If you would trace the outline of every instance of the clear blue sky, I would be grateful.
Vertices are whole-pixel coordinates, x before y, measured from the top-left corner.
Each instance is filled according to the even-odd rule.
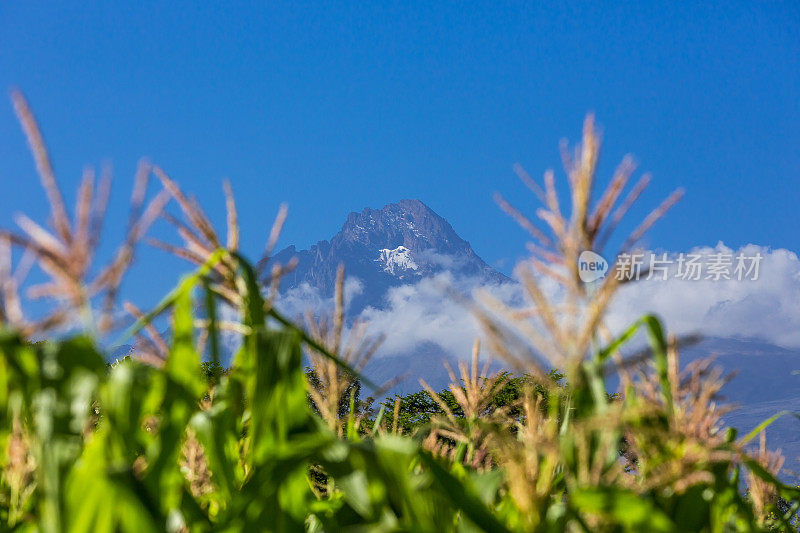
[[[145,155],[168,171],[222,222],[221,178],[229,177],[239,195],[245,249],[257,255],[279,202],[288,201],[291,215],[281,243],[305,246],[336,233],[348,212],[409,197],[420,198],[447,219],[489,264],[519,257],[525,236],[495,208],[490,195],[497,189],[527,209],[534,205],[510,170],[518,160],[537,178],[547,167],[559,167],[558,142],[564,136],[576,141],[585,112],[594,110],[605,134],[604,180],[622,155],[631,152],[655,180],[642,205],[652,206],[678,185],[687,188],[686,200],[651,234],[650,245],[676,250],[722,241],[733,246],[755,243],[798,250],[800,189],[800,4],[793,2],[729,2],[697,7],[686,3],[574,2],[561,9],[538,7],[546,3],[381,2],[357,6],[335,1],[315,8],[288,3],[132,2],[126,6],[104,2],[0,1],[0,88],[19,87],[27,94],[42,125],[65,192],[72,199],[84,163],[113,162],[117,177],[113,208],[123,210],[137,159]],[[41,218],[45,205],[31,160],[7,98],[0,102],[0,224],[10,226],[12,212],[25,211]],[[145,292],[168,287],[177,268],[152,260],[136,278],[153,281]]]

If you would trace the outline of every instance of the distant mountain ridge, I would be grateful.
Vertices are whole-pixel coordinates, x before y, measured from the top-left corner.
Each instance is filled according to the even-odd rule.
[[[282,280],[282,290],[294,289],[304,283],[318,291],[321,297],[328,298],[333,295],[337,268],[340,263],[344,264],[348,278],[357,278],[363,285],[364,291],[351,302],[351,308],[357,312],[368,305],[380,307],[388,289],[447,271],[456,276],[473,277],[484,283],[503,283],[511,280],[485,263],[473,250],[468,242],[460,237],[448,222],[419,200],[407,199],[386,205],[380,209],[366,208],[360,212],[350,213],[340,231],[328,241],[320,241],[306,250],[298,250],[292,245],[273,255],[274,261],[285,265],[293,256],[299,258],[298,266]]]

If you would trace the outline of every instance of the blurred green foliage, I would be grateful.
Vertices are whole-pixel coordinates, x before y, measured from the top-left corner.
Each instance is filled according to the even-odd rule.
[[[218,353],[202,366],[194,342],[193,293],[204,272],[186,278],[159,307],[171,309],[174,327],[169,356],[161,369],[129,358],[109,367],[91,339],[83,336],[32,344],[13,331],[0,330],[0,440],[6,448],[0,492],[0,522],[6,530],[55,532],[244,531],[751,531],[788,528],[797,506],[797,491],[781,484],[755,461],[744,459],[743,464],[785,497],[768,522],[758,520],[750,502],[739,490],[739,464],[722,462],[701,466],[708,475],[679,492],[669,483],[634,490],[634,485],[576,483],[583,468],[614,469],[624,436],[615,429],[594,428],[585,441],[577,440],[588,428],[580,424],[608,407],[609,397],[596,394],[598,372],[588,365],[575,380],[553,372],[553,386],[538,389],[544,411],[558,413],[557,451],[529,455],[542,473],[548,460],[560,458],[546,491],[525,507],[515,495],[516,472],[507,465],[478,470],[434,456],[412,434],[442,412],[424,391],[401,397],[398,422],[405,435],[378,431],[379,421],[368,431],[351,424],[342,439],[328,429],[310,407],[302,353],[305,333],[287,321],[274,328],[267,327],[267,315],[277,313],[264,304],[251,266],[237,257],[244,304],[242,345],[228,370],[220,367]],[[525,417],[519,401],[532,384],[529,376],[510,376],[491,406],[514,408],[512,419]],[[630,427],[667,425],[664,413],[624,421]],[[656,323],[644,319],[655,339],[654,358],[662,357],[665,342]],[[442,397],[455,413],[461,408],[455,398],[443,390]],[[601,454],[604,439],[612,444],[611,454]],[[384,404],[382,417],[395,407],[391,400]],[[508,436],[516,442],[526,437],[522,432]],[[217,331],[213,318],[208,325],[212,337]],[[664,449],[664,454],[682,454],[681,449]],[[355,416],[343,405],[342,416]],[[361,392],[354,387],[351,400]]]

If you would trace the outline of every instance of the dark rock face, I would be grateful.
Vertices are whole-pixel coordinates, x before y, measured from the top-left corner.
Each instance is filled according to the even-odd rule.
[[[364,291],[351,302],[351,309],[360,310],[368,305],[379,307],[388,289],[448,270],[455,276],[475,277],[484,282],[502,283],[510,280],[488,265],[475,254],[468,242],[459,237],[448,222],[418,200],[402,200],[377,210],[368,208],[359,213],[351,213],[338,233],[329,241],[321,241],[307,250],[297,250],[293,245],[274,255],[274,261],[284,264],[295,256],[299,259],[298,267],[284,278],[282,285],[283,291],[307,283],[318,291],[323,298],[333,296],[336,273],[339,264],[344,263],[348,278],[357,278],[362,282]]]

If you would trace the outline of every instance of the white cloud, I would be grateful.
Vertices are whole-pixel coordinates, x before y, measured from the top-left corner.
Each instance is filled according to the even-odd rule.
[[[333,307],[333,298],[322,298],[317,289],[312,287],[307,283],[302,283],[301,285],[282,294],[277,307],[290,318],[302,321],[305,314],[308,310],[317,315],[329,312]],[[220,334],[220,341],[224,353],[231,355],[237,352],[241,346],[241,334],[223,329]],[[356,296],[363,292],[363,284],[358,278],[346,278],[344,286],[345,300],[346,305]],[[224,321],[241,322],[241,315],[232,307],[222,303],[218,308],[219,318]]]
[[[278,308],[286,314],[292,317],[303,315],[310,309],[315,315],[324,312],[329,312],[333,307],[333,299],[321,296],[318,290],[307,282],[303,282],[297,287],[290,289],[282,294],[278,302]],[[363,293],[364,287],[360,279],[353,277],[346,277],[344,285],[344,300],[346,306],[357,296]]]
[[[454,255],[442,254],[436,252],[432,249],[426,249],[417,253],[417,256],[421,261],[430,265],[437,266],[446,269],[455,269],[464,261],[459,261]]]
[[[446,287],[452,287],[458,290],[468,289],[477,284],[472,280],[459,280],[458,284],[448,272],[433,277],[425,278],[416,283],[390,289],[386,297],[387,304],[384,309],[367,308],[360,317],[369,322],[371,332],[379,332],[386,336],[381,349],[381,354],[395,354],[408,353],[421,343],[431,343],[450,353],[468,355],[478,331],[478,324],[464,306],[446,294]]]
[[[670,272],[667,280],[644,280],[624,286],[617,295],[606,318],[612,331],[620,331],[646,311],[662,316],[668,331],[678,334],[696,333],[722,337],[757,337],[785,347],[800,347],[800,261],[795,253],[788,250],[749,245],[738,250],[731,250],[720,243],[715,247],[696,248],[689,252],[708,256],[717,252],[752,255],[759,253],[763,256],[758,280],[706,280],[692,281],[675,279]],[[464,295],[484,288],[501,300],[518,305],[523,299],[522,288],[515,283],[482,287],[476,279],[455,279],[448,272],[391,289],[386,296],[386,305],[383,309],[368,308],[362,312],[361,318],[369,321],[371,334],[383,333],[386,337],[380,354],[407,354],[422,343],[431,343],[457,356],[468,357],[475,337],[480,335],[479,327],[467,307],[446,294],[448,285]],[[317,312],[331,308],[332,300],[323,298],[307,284],[286,293],[280,303],[282,308],[300,312],[310,307]],[[348,280],[346,291],[351,296],[367,290],[358,280]],[[543,283],[544,291],[555,295],[554,283]]]
[[[663,318],[669,331],[681,334],[697,332],[705,335],[725,337],[758,337],[781,346],[800,347],[800,261],[795,253],[785,249],[773,249],[752,245],[733,250],[720,243],[714,248],[707,247],[690,250],[706,257],[715,253],[754,255],[759,252],[763,257],[761,261],[757,280],[683,280],[674,278],[671,271],[667,280],[644,280],[622,288],[613,305],[608,320],[613,329],[618,329],[645,312],[654,312]]]

